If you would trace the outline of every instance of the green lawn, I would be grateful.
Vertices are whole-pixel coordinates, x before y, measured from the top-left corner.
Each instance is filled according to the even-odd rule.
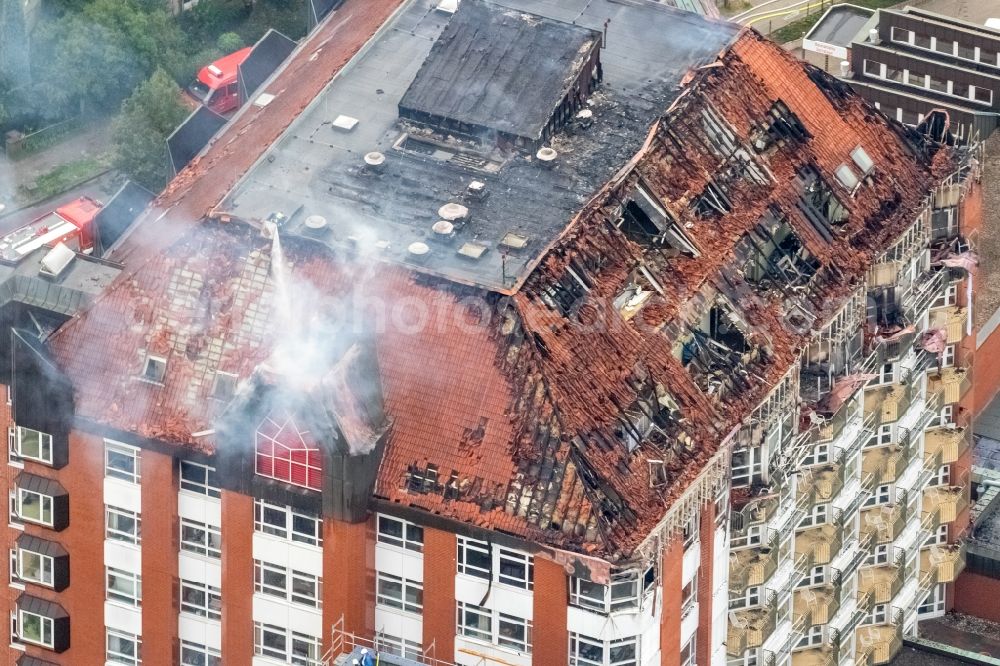
[[[825,3],[818,9],[806,16],[798,19],[781,28],[775,30],[768,36],[774,41],[782,44],[802,38],[813,26],[831,5],[840,3]],[[889,7],[899,4],[899,0],[849,0],[850,4],[871,9],[877,9]],[[766,26],[762,23],[756,26],[758,30],[766,30]]]
[[[32,202],[37,202],[62,193],[86,181],[99,175],[110,167],[106,156],[84,158],[61,165],[36,179],[34,188],[30,189],[23,187],[19,188],[17,197],[19,205],[27,205]]]

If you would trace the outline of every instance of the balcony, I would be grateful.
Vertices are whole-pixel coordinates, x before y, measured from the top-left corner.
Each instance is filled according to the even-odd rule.
[[[838,554],[843,543],[844,529],[837,523],[825,523],[810,527],[796,533],[795,542],[796,561],[805,556],[812,566],[828,564]]]
[[[922,503],[922,509],[925,513],[939,511],[939,523],[949,523],[955,521],[968,504],[968,489],[963,485],[957,486],[941,486],[929,488],[924,491]]]
[[[841,580],[838,571],[834,582],[814,587],[795,590],[793,600],[793,620],[804,619],[804,626],[808,627],[814,625],[829,623],[840,607],[841,599]]]
[[[763,489],[763,493],[749,498],[742,498],[742,506],[736,504],[741,501],[734,490],[733,497],[734,507],[730,514],[730,524],[732,536],[735,542],[742,537],[746,537],[750,525],[762,525],[772,518],[790,491],[790,487],[787,483]],[[732,547],[739,547],[739,543],[734,543]]]
[[[924,313],[928,311],[932,303],[942,294],[948,283],[947,278],[947,271],[938,270],[922,273],[901,299],[901,309],[908,322],[915,323],[919,321]]]
[[[889,663],[901,650],[903,643],[901,620],[899,624],[885,624],[862,627],[858,629],[857,634],[860,656],[856,660],[857,665],[868,664],[875,666]]]
[[[884,505],[863,509],[861,513],[861,533],[862,539],[870,539],[872,544],[884,544],[892,541],[899,537],[905,527],[907,519],[907,511],[905,495],[902,490],[898,490],[897,502],[893,505]]]
[[[929,329],[944,329],[946,332],[948,344],[954,344],[960,342],[964,337],[967,318],[967,312],[965,308],[955,305],[947,307],[938,308],[931,311],[929,319]]]
[[[911,459],[912,445],[911,438],[908,432],[902,434],[899,441],[883,447],[863,449],[862,454],[862,477],[873,487],[895,482],[906,468]]]
[[[959,402],[964,396],[971,384],[968,369],[954,366],[940,369],[928,375],[927,392],[941,395],[941,404],[950,404]]]
[[[936,466],[954,463],[962,456],[969,447],[969,438],[965,427],[944,427],[928,430],[925,435],[925,459],[930,460],[939,453],[941,454],[940,461]]]
[[[864,594],[871,595],[870,600],[872,604],[880,604],[889,603],[896,595],[902,587],[907,575],[904,565],[904,560],[903,556],[898,556],[893,564],[884,564],[864,567],[860,570],[858,578],[858,590],[859,596]]]
[[[797,490],[797,503],[801,509],[806,510],[818,503],[828,503],[837,497],[845,485],[846,475],[845,459],[843,450],[838,450],[834,462],[827,463],[808,468],[802,471],[799,476]]]
[[[759,586],[767,582],[777,569],[779,557],[779,535],[775,532],[768,540],[766,544],[731,552],[729,556],[729,579],[730,593],[738,596],[743,594],[748,587]]]
[[[864,410],[866,415],[875,413],[876,425],[898,422],[901,416],[905,414],[913,400],[916,393],[912,383],[894,383],[877,387],[866,388],[864,398]]]
[[[798,651],[792,653],[791,666],[836,666],[839,661],[839,652],[837,647],[833,645],[824,643],[820,646]]]
[[[921,578],[925,572],[930,572],[934,577],[934,583],[950,583],[955,581],[965,566],[966,560],[966,546],[964,542],[960,544],[935,545],[922,549],[920,553],[920,562]]]
[[[775,593],[770,592],[770,598],[763,606],[735,611],[730,611],[727,635],[727,653],[731,656],[741,656],[746,650],[755,649],[761,647],[765,639],[773,633],[776,627],[777,611],[777,602]]]

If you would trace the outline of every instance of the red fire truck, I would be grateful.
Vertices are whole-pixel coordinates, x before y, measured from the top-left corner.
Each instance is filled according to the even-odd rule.
[[[237,79],[239,65],[248,57],[252,47],[247,47],[222,58],[203,68],[199,71],[195,81],[189,86],[188,91],[190,95],[216,113],[224,114],[234,110],[239,106],[238,84]]]
[[[54,246],[61,242],[72,250],[89,254],[94,250],[94,220],[103,204],[89,197],[81,197],[7,234],[0,239],[0,262],[8,264],[17,264],[38,249],[45,246]]]

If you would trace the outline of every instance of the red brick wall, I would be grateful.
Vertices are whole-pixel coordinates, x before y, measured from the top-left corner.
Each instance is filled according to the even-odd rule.
[[[179,658],[179,646],[177,617],[179,609],[178,590],[178,559],[179,537],[177,517],[177,488],[172,457],[144,449],[141,453],[142,520],[142,582],[143,586],[142,619],[143,637],[142,652],[143,660],[153,663],[172,663]]]
[[[352,524],[328,518],[324,523],[323,604],[324,626],[332,626],[342,619],[344,631],[370,639],[374,633],[374,567],[374,548],[367,522]],[[329,647],[330,636],[324,636],[324,646]]]
[[[424,527],[424,568],[423,572],[424,590],[423,633],[422,643],[425,651],[429,650],[433,644],[433,657],[446,661],[453,661],[455,648],[454,644],[456,615],[455,597],[456,549],[456,538],[454,534],[436,529]],[[536,564],[536,582],[538,575],[538,569]]]
[[[956,593],[955,610],[1000,623],[1000,580],[995,579],[968,572],[963,572],[956,581],[955,586]]]
[[[660,632],[661,666],[679,666],[681,645],[680,630],[680,621],[683,566],[683,538],[678,534],[668,545],[664,552],[662,566],[662,578],[663,600]]]
[[[714,584],[712,575],[713,567],[715,527],[715,507],[714,502],[708,502],[703,508],[700,528],[701,552],[698,587],[699,620],[696,652],[699,663],[705,664],[710,663],[712,648],[712,624],[713,618],[712,595]]]
[[[222,643],[222,653],[226,664],[251,664],[254,647],[253,622],[253,559],[254,507],[253,498],[223,489],[221,499],[221,524],[223,536],[221,561],[223,590]]]
[[[568,632],[567,623],[568,601],[568,576],[564,567],[550,560],[536,556],[534,572],[533,617],[533,663],[542,664],[568,664]]]

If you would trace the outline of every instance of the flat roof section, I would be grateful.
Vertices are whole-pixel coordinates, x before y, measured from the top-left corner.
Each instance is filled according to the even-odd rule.
[[[400,102],[400,114],[409,117],[425,114],[433,117],[535,140],[540,138],[553,113],[569,91],[601,37],[600,32],[478,0],[462,0],[459,8],[438,39]]]
[[[215,212],[258,223],[277,211],[289,217],[281,233],[306,237],[334,248],[366,253],[373,259],[397,263],[456,282],[510,292],[590,198],[640,149],[650,127],[678,95],[680,81],[689,70],[709,62],[736,37],[740,26],[711,20],[646,0],[622,4],[613,0],[510,0],[504,5],[593,30],[603,30],[608,19],[606,47],[601,54],[604,79],[589,101],[594,124],[557,136],[551,144],[559,156],[544,165],[533,155],[485,156],[456,143],[438,144],[423,136],[404,137],[397,120],[399,104],[450,18],[421,0],[410,0],[300,115],[228,195]],[[468,216],[448,234],[431,231],[441,218],[440,209],[450,202],[467,207]],[[376,169],[366,168],[364,158],[370,152],[382,153],[385,161]],[[484,183],[485,198],[466,196],[472,181]],[[334,123],[341,115],[358,121],[348,130],[351,123]]]
[[[818,41],[843,47],[849,47],[872,16],[875,11],[848,4],[832,6],[809,32],[804,39]]]

